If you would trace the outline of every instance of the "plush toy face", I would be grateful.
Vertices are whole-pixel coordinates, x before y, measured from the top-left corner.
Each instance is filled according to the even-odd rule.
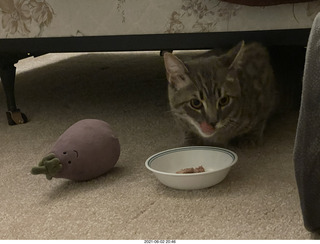
[[[35,174],[42,173],[46,174],[48,179],[53,177],[60,178],[65,178],[78,181],[91,179],[99,176],[107,172],[114,166],[118,159],[120,154],[120,147],[118,139],[114,135],[110,127],[106,122],[99,120],[88,119],[86,120],[82,120],[69,127],[58,139],[52,148],[51,153],[40,162],[39,167],[44,169],[41,170],[34,168],[32,173]]]
[[[63,148],[58,148],[61,150],[54,150],[53,152],[54,154],[59,160],[62,165],[62,171],[58,174],[61,175],[71,175],[79,171],[78,167],[85,164],[80,156],[80,159],[78,150],[70,149],[69,150],[68,146],[64,146]]]

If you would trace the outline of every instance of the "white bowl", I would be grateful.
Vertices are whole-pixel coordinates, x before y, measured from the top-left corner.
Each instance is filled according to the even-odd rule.
[[[210,187],[221,182],[227,175],[231,167],[236,163],[238,158],[235,153],[227,149],[215,147],[203,146],[193,146],[189,147],[184,147],[171,149],[157,153],[147,159],[145,165],[149,170],[153,172],[160,182],[167,186],[177,189],[184,190],[189,190],[200,189]],[[189,168],[196,168],[202,165],[206,172],[183,174],[177,174],[176,172],[182,169]]]

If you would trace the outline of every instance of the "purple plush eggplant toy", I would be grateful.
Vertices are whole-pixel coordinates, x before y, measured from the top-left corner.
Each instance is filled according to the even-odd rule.
[[[45,174],[50,181],[53,177],[58,178],[64,178],[76,181],[84,181],[96,178],[106,173],[114,167],[118,160],[120,155],[120,146],[119,141],[111,129],[109,124],[101,120],[91,119],[84,119],[86,120],[81,120],[69,127],[57,140],[49,154],[43,158],[37,167],[33,167],[31,171],[32,174]]]

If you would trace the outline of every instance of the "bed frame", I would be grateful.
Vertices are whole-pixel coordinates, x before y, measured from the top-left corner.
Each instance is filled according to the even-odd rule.
[[[16,69],[14,65],[21,59],[32,56],[36,57],[48,53],[85,52],[131,51],[180,50],[203,49],[209,49],[217,47],[229,47],[242,40],[249,42],[255,41],[260,42],[267,46],[280,46],[289,45],[306,46],[307,44],[310,28],[304,29],[277,30],[263,31],[252,31],[201,33],[160,34],[140,35],[97,36],[85,37],[67,37],[45,38],[24,38],[0,39],[0,75],[3,87],[6,97],[8,111],[6,113],[9,126],[28,122],[27,116],[18,109],[16,105],[14,89]]]

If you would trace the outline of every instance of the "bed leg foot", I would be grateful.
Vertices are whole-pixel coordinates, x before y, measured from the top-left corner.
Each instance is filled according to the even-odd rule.
[[[22,124],[28,122],[28,120],[25,114],[23,113],[18,109],[14,110],[16,111],[8,111],[6,112],[8,123],[9,125],[13,125]]]
[[[9,126],[10,125],[14,125],[26,123],[28,120],[25,114],[21,113],[19,109],[17,108],[15,99],[14,88],[16,69],[14,65],[18,60],[14,59],[10,59],[9,57],[4,57],[6,58],[0,59],[0,73],[1,81],[6,96],[8,112],[6,112],[7,117]]]

